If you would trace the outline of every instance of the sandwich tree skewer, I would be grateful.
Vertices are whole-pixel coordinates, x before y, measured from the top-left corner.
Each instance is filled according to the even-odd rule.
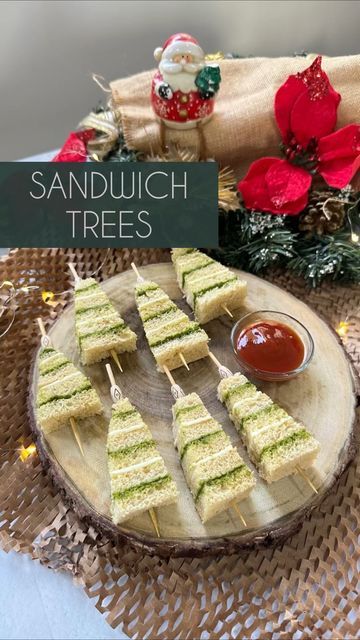
[[[134,262],[133,263],[132,261],[131,266],[135,273],[137,277],[137,280],[139,283],[144,282],[144,278],[141,275],[137,267]],[[189,371],[189,366],[182,352],[179,352],[178,354],[181,361],[186,370]]]
[[[122,392],[120,388],[116,383],[111,366],[108,362],[105,366],[106,370],[110,383],[110,395],[112,400],[114,404],[123,398]],[[152,507],[148,509],[149,515],[154,528],[156,534],[158,538],[161,538],[157,515],[155,510],[156,509]]]
[[[170,383],[171,387],[171,392],[175,400],[176,400],[186,395],[185,394],[181,387],[177,384],[174,378],[168,368],[164,364],[164,371]],[[245,527],[247,527],[247,523],[240,509],[235,501],[231,502],[231,506]]]
[[[72,415],[69,419],[70,425],[76,442],[83,457],[85,457],[83,448],[78,428],[77,422]],[[41,344],[43,348],[47,348],[51,346],[51,341],[48,335],[47,335],[45,327],[42,318],[38,317],[37,320],[41,335]]]
[[[123,369],[120,360],[119,356],[115,349],[111,349],[110,354],[111,352],[111,356],[120,372],[123,373]],[[75,282],[76,283],[80,281],[81,281],[81,279],[78,274],[73,263],[70,262],[68,266],[74,278]]]
[[[211,351],[209,351],[209,356],[216,366],[218,370],[219,375],[221,379],[229,378],[233,376],[232,372],[228,368],[221,364],[221,363]],[[300,474],[314,493],[318,493],[317,489],[311,480],[300,466],[301,465],[295,465],[296,472]]]

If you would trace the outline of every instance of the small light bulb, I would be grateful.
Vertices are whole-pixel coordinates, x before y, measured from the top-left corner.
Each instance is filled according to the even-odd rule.
[[[347,335],[349,327],[349,323],[346,321],[340,321],[338,326],[336,329],[336,331],[340,337],[344,337]]]
[[[18,451],[19,451],[19,457],[22,462],[24,462],[28,457],[32,455],[36,452],[36,448],[35,444],[31,443],[28,447],[24,447],[22,444],[21,446]]]

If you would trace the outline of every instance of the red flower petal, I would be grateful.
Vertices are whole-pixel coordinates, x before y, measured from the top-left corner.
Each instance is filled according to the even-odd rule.
[[[272,204],[274,213],[280,213],[293,214],[298,213],[303,209],[307,202],[307,196],[311,185],[312,179],[311,175],[303,169],[293,165],[286,160],[282,160],[278,163],[270,167],[265,178],[269,196]]]
[[[266,157],[253,162],[250,167],[246,176],[238,184],[238,190],[242,195],[246,207],[250,209],[256,209],[264,211],[268,211],[271,210],[271,201],[268,194],[265,177],[269,168],[275,164],[281,162],[280,158]]]
[[[351,180],[360,167],[360,125],[353,124],[345,127],[319,140],[318,149],[318,157],[319,163],[317,169],[318,172],[330,186],[337,188],[344,188]]]
[[[86,143],[93,138],[95,133],[93,129],[87,129],[87,130],[75,132],[71,132],[68,137],[63,146],[56,156],[51,160],[54,162],[84,162],[87,158],[87,154]]]
[[[278,158],[263,158],[253,163],[244,179],[238,183],[238,188],[242,195],[247,208],[270,212],[276,214],[296,215],[306,206],[308,198],[308,191],[311,185],[312,176],[304,170]]]
[[[302,147],[306,148],[312,138],[318,139],[332,132],[336,124],[337,116],[337,108],[340,101],[340,95],[335,92],[331,87],[327,94],[316,99],[312,98],[308,91],[300,96],[296,102],[292,110],[290,120],[290,127],[297,141]]]
[[[284,141],[288,143],[293,135],[298,143],[306,148],[312,138],[318,138],[331,132],[335,127],[337,109],[341,96],[332,88],[327,75],[321,68],[321,56],[318,56],[310,66],[302,72],[289,77],[285,83],[278,91],[275,98],[275,115]]]
[[[294,104],[301,94],[306,90],[301,79],[294,75],[291,75],[283,85],[278,90],[275,95],[274,107],[276,120],[284,142],[289,142],[291,135],[290,117]]]

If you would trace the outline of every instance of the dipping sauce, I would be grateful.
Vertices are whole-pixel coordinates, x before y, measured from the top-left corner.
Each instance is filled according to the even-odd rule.
[[[303,342],[299,335],[288,325],[280,323],[268,321],[260,321],[246,327],[241,330],[236,339],[234,346],[241,359],[253,367],[268,372],[285,373],[298,368],[303,363],[305,350]]]

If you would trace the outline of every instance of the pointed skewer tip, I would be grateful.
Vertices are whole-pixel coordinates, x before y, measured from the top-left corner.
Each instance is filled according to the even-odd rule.
[[[121,373],[123,373],[123,369],[119,358],[117,353],[115,350],[111,350],[111,355],[114,361]]]
[[[240,519],[245,527],[247,528],[247,523],[240,510],[237,504],[235,502],[231,505]]]
[[[149,510],[149,514],[156,533],[158,538],[160,538],[160,531],[156,513],[154,508],[150,508]]]
[[[76,421],[73,417],[70,417],[70,423],[73,434],[78,445],[80,451],[83,457],[85,458],[84,452],[80,437],[78,430],[78,427]]]
[[[229,317],[233,318],[234,317],[232,313],[224,303],[222,306],[222,308],[225,312],[225,313],[229,315]]]
[[[315,494],[318,494],[318,490],[317,489],[311,480],[306,474],[303,469],[299,466],[297,466],[296,469],[297,471],[307,483],[312,490]]]
[[[181,362],[182,360],[183,366],[188,370],[186,371],[190,371],[190,369],[183,354],[180,351],[179,355]]]

